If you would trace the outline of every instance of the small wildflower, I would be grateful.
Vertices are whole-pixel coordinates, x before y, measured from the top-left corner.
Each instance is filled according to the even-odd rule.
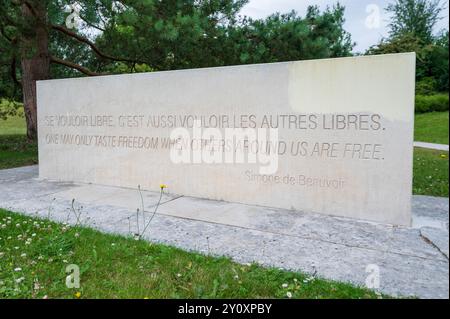
[[[39,282],[36,280],[34,283],[34,290],[39,290],[41,288]]]
[[[286,295],[288,298],[292,298],[292,293],[291,292],[287,292]]]
[[[77,292],[73,295],[77,298],[80,298],[81,296],[81,292]]]
[[[22,268],[18,267],[13,270],[16,272],[22,271]]]
[[[283,285],[282,283],[282,288],[287,288],[288,286],[287,282],[286,284],[285,282]]]

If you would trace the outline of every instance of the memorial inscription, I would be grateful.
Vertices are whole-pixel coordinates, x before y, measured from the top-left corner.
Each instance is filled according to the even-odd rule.
[[[309,211],[404,225],[410,225],[415,54],[393,55],[296,62],[99,77],[43,81],[38,81],[38,109],[40,177],[68,181],[88,182],[130,187],[142,186],[153,191],[163,182],[174,193],[214,199]]]

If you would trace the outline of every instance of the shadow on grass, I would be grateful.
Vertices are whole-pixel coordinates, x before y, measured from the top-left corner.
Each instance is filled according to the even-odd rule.
[[[25,135],[0,135],[0,169],[12,168],[17,167],[31,165],[38,163],[38,152],[37,143],[28,141]]]

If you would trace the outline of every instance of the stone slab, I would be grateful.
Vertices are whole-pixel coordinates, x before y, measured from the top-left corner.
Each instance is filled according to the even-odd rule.
[[[301,210],[399,225],[411,225],[411,206],[415,65],[415,54],[372,56],[161,72],[41,81],[37,81],[40,177],[62,181],[81,182],[135,188],[139,185],[148,190],[158,191],[161,183],[168,184],[170,193],[197,197],[288,209]],[[246,131],[239,136],[227,135],[234,127]],[[201,122],[197,135],[195,127],[195,118]],[[188,155],[180,163],[179,151]],[[237,153],[243,156],[242,163],[237,157]],[[270,147],[266,155],[266,141]]]
[[[432,258],[443,259],[441,253],[436,250],[430,250],[428,244],[423,241],[417,241],[419,230],[408,229],[367,222],[356,221],[352,219],[324,216],[319,214],[286,210],[215,201],[188,197],[184,197],[167,203],[159,208],[157,212],[165,215],[239,227],[272,233],[298,237],[344,245],[389,252],[426,258]],[[410,245],[403,245],[409,241]]]
[[[442,198],[426,196],[416,195],[412,203],[413,217],[413,227],[418,229],[424,227],[429,227],[436,228],[444,230],[449,231],[449,198]]]
[[[69,200],[74,199],[79,202],[97,205],[112,205],[125,208],[135,212],[139,209],[142,212],[142,203],[144,206],[144,210],[149,210],[157,204],[158,202],[163,203],[170,201],[178,196],[165,193],[160,198],[160,194],[155,192],[143,191],[139,192],[139,189],[131,189],[97,185],[84,185],[73,190],[64,191],[55,195],[56,198],[61,199],[67,199]]]
[[[443,144],[439,144],[423,142],[414,142],[414,146],[416,147],[430,149],[444,151],[448,152],[449,150],[449,145]]]
[[[430,227],[424,227],[420,229],[421,233],[421,236],[430,243],[436,246],[437,249],[448,258],[449,258],[449,232],[441,229],[438,229]]]

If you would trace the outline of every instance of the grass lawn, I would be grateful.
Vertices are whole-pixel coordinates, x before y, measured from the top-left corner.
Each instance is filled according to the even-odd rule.
[[[440,151],[428,150],[419,148],[415,148],[414,155],[413,188],[413,193],[419,195],[441,196],[445,197],[449,197],[449,153]]]
[[[25,118],[13,117],[5,121],[0,119],[0,169],[24,166],[28,165],[37,164],[38,160],[37,149],[37,145],[34,143],[29,143],[25,135],[26,133]]]
[[[347,284],[309,277],[303,274],[262,267],[255,264],[249,265],[240,265],[226,258],[218,258],[187,252],[171,247],[98,232],[89,228],[71,227],[45,220],[28,217],[0,209],[0,298],[172,298],[286,298],[292,294],[292,298],[382,298],[372,291]],[[78,265],[80,270],[80,288],[66,288],[66,267],[70,264]]]
[[[4,135],[0,134],[0,169],[24,166],[36,164],[38,163],[38,158],[37,147],[36,143],[29,143],[24,135]]]
[[[433,112],[431,113],[417,114],[415,117],[415,141],[428,142],[432,143],[445,144],[449,144],[449,112]]]
[[[11,117],[6,120],[4,120],[0,119],[0,136],[7,135],[20,135],[24,136],[26,133],[26,129],[25,118],[17,117]]]

